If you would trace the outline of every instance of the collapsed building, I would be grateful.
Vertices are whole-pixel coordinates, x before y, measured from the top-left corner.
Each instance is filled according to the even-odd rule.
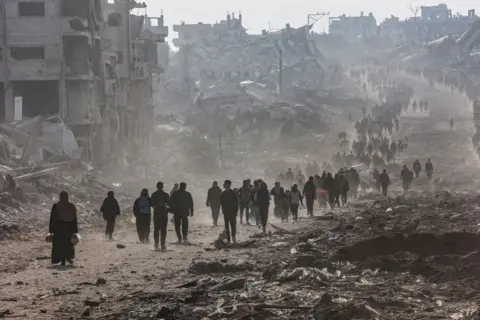
[[[345,38],[349,38],[354,39],[360,37],[372,36],[377,34],[377,23],[375,18],[372,12],[365,16],[362,11],[359,16],[349,16],[343,15],[336,17],[329,17],[329,34],[336,34],[344,36]]]
[[[242,127],[251,129],[250,122],[255,121],[255,128],[260,126],[259,122],[245,115],[252,115],[258,112],[269,114],[282,122],[275,130],[282,132],[291,126],[280,120],[294,121],[297,113],[321,112],[321,104],[332,98],[324,89],[331,87],[344,85],[344,70],[338,65],[329,63],[317,47],[314,39],[311,35],[309,25],[293,29],[288,23],[284,29],[274,32],[263,31],[261,35],[251,35],[246,33],[243,27],[241,13],[237,18],[233,15],[228,14],[227,19],[217,24],[182,24],[174,26],[179,35],[174,41],[179,50],[170,69],[172,82],[191,94],[194,112],[204,111],[231,114],[230,118],[249,119]],[[267,110],[275,110],[275,116]],[[240,120],[229,119],[236,123]],[[236,130],[237,134],[245,130]]]
[[[140,154],[149,140],[147,127],[151,124],[149,113],[153,111],[152,74],[163,72],[168,62],[168,46],[165,42],[169,29],[163,25],[163,16],[153,17],[132,15],[132,9],[140,10],[144,5],[128,0],[87,0],[83,1],[67,0],[23,1],[2,1],[2,64],[0,76],[4,90],[0,92],[0,117],[7,123],[40,116],[58,115],[74,133],[82,159],[99,163],[109,158],[122,158],[128,151],[135,150]]]
[[[413,12],[416,16],[401,20],[393,15],[389,18],[385,19],[379,26],[379,34],[391,40],[396,44],[416,42],[425,42],[432,41],[446,35],[460,33],[467,29],[477,18],[477,16],[474,9],[468,11],[467,15],[460,15],[462,14],[453,15],[451,10],[446,4],[441,4],[434,6],[423,6],[419,8],[412,8]]]

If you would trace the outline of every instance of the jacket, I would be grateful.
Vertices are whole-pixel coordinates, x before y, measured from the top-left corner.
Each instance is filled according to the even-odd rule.
[[[151,204],[154,209],[154,213],[157,214],[167,213],[168,206],[169,204],[170,198],[169,194],[162,190],[158,190],[154,192],[153,192],[150,199],[151,200]]]
[[[191,195],[188,191],[179,189],[172,194],[170,201],[170,211],[176,215],[185,216],[193,215],[194,209],[193,199]]]
[[[309,180],[305,185],[302,193],[305,197],[312,198],[316,198],[316,188],[314,182]]]
[[[221,203],[220,202],[220,197],[222,193],[222,190],[217,186],[213,186],[208,190],[207,199],[207,206],[214,207],[220,207]]]
[[[106,220],[110,218],[112,218],[120,214],[120,208],[117,201],[114,197],[109,197],[105,198],[100,209],[103,215],[103,219]]]
[[[255,195],[255,203],[260,207],[268,207],[270,203],[270,199],[271,199],[268,189],[263,188],[259,188]]]
[[[231,190],[224,190],[222,193],[220,198],[221,202],[222,213],[227,216],[236,216],[238,211],[238,199],[237,195],[234,190],[229,189]]]

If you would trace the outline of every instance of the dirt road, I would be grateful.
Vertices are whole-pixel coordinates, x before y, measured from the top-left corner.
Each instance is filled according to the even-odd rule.
[[[0,250],[2,278],[0,282],[0,292],[1,310],[7,309],[26,319],[66,319],[80,317],[86,308],[84,300],[109,301],[97,313],[105,313],[118,307],[114,302],[122,296],[134,291],[143,290],[159,289],[183,282],[189,278],[188,267],[196,260],[206,261],[223,259],[235,264],[242,260],[254,263],[251,258],[259,253],[259,248],[240,250],[233,255],[230,251],[206,250],[206,248],[213,248],[211,244],[223,230],[223,225],[215,228],[207,223],[209,214],[206,210],[200,210],[191,223],[191,245],[177,245],[173,224],[169,225],[167,241],[168,252],[158,252],[153,250],[152,245],[138,244],[134,227],[130,225],[115,234],[117,241],[106,241],[101,230],[82,232],[82,241],[77,247],[77,257],[73,267],[50,266],[50,246],[42,241],[42,232],[30,241],[16,241],[2,243]],[[248,240],[248,236],[260,232],[257,227],[239,225],[238,241]],[[287,224],[283,227],[303,229],[309,224],[305,221],[296,225]],[[107,280],[107,285],[99,287],[94,284],[101,278]],[[124,249],[117,248],[118,244],[125,245]]]
[[[471,142],[471,138],[475,131],[473,124],[472,108],[471,103],[464,95],[457,92],[453,93],[446,88],[438,86],[431,88],[426,80],[399,75],[394,80],[403,82],[415,88],[415,101],[429,101],[429,112],[413,112],[412,107],[401,117],[401,129],[399,133],[394,133],[393,138],[397,141],[408,136],[409,146],[407,152],[400,154],[399,163],[411,167],[416,158],[423,164],[430,158],[434,165],[435,177],[442,179],[441,186],[450,184],[453,189],[458,188],[466,189],[479,186],[477,182],[480,177],[480,162]],[[453,131],[449,125],[450,118],[454,120],[455,125]]]

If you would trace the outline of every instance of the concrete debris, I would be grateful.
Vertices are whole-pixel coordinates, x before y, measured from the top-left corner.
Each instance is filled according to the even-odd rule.
[[[184,45],[181,49],[179,58],[188,58],[189,62],[187,71],[193,84],[193,79],[199,79],[199,89],[208,88],[218,79],[231,80],[235,79],[252,80],[264,79],[269,81],[274,89],[281,89],[276,86],[280,70],[282,70],[284,83],[288,84],[299,79],[309,79],[312,85],[321,84],[325,77],[327,66],[326,60],[310,39],[310,27],[306,26],[296,29],[288,26],[277,32],[266,32],[261,35],[253,35],[233,33],[209,35]]]

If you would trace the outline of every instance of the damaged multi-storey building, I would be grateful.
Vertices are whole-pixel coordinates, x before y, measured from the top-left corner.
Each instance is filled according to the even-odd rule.
[[[391,39],[398,43],[431,41],[445,35],[454,34],[462,32],[478,18],[474,9],[469,10],[466,16],[459,14],[453,15],[451,10],[445,3],[433,6],[423,6],[416,8],[412,8],[414,16],[401,21],[398,17],[392,16],[380,24],[379,29],[380,35]]]
[[[4,90],[0,92],[0,117],[7,123],[20,119],[58,114],[75,135],[84,159],[99,162],[109,157],[119,158],[131,151],[147,150],[145,146],[148,141],[149,112],[152,108],[152,74],[163,72],[168,63],[168,46],[165,42],[169,29],[163,25],[163,14],[156,17],[139,16],[132,14],[132,9],[141,10],[142,5],[130,0],[37,0],[33,1],[11,0],[1,2],[2,24],[1,32],[2,46],[0,76]]]

